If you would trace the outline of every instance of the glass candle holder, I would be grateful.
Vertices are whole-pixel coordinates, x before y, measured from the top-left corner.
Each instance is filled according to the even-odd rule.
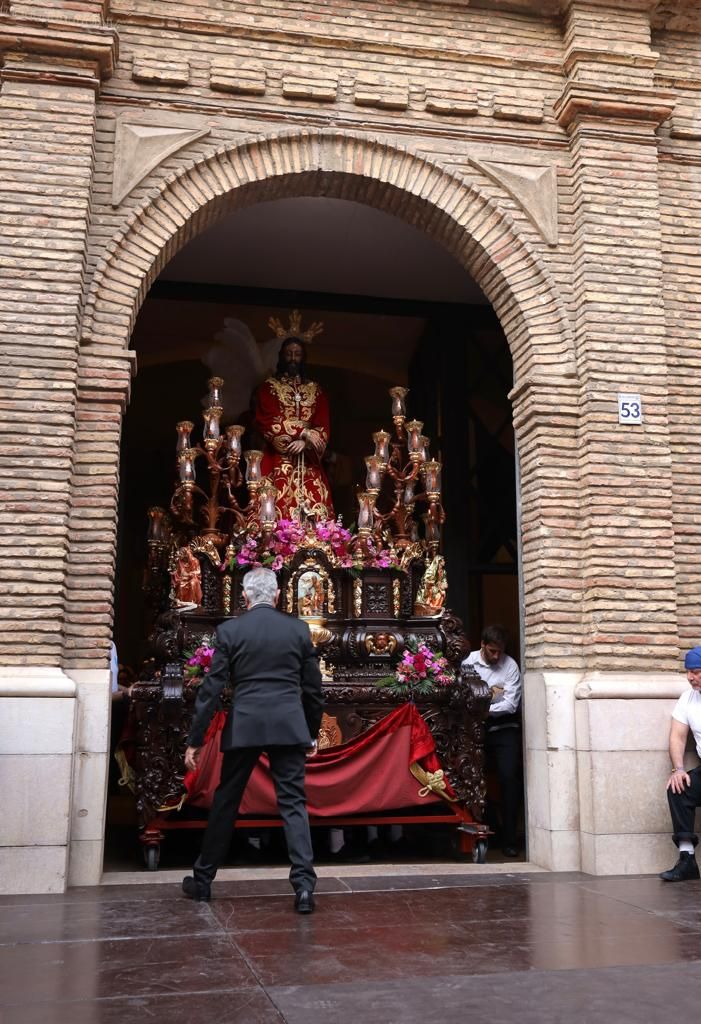
[[[374,496],[366,492],[359,492],[357,498],[359,507],[358,518],[358,532],[365,533],[371,532],[374,526]]]
[[[209,407],[218,407],[222,405],[222,390],[224,382],[221,377],[212,377],[208,382],[209,394],[208,401]]]
[[[218,441],[220,437],[220,421],[223,409],[218,406],[212,406],[204,411],[203,416],[205,424],[204,433],[205,441]]]
[[[195,451],[189,447],[181,452],[178,459],[178,470],[181,483],[195,480]]]
[[[422,434],[423,426],[423,422],[416,420],[406,422],[405,426],[407,433],[407,445],[410,458],[420,459],[423,451]]]
[[[403,505],[408,506],[413,505],[415,500],[415,481],[412,480],[407,482],[404,492],[403,499]]]
[[[435,460],[429,460],[424,463],[423,468],[425,491],[429,497],[433,496],[435,501],[440,496],[441,490],[441,463]]]
[[[191,435],[194,425],[191,421],[181,421],[176,426],[177,435],[176,448],[176,454],[179,454],[183,451],[191,447]]]
[[[373,433],[372,437],[375,444],[375,450],[374,455],[381,463],[386,465],[389,460],[389,448],[390,434],[383,430]]]
[[[261,468],[262,452],[257,450],[249,450],[244,453],[244,457],[246,461],[246,469],[245,478],[247,485],[257,487],[260,485],[262,477]]]
[[[275,525],[277,517],[276,501],[277,497],[277,487],[268,481],[265,481],[262,485],[259,492],[259,514],[260,524],[262,527]]]
[[[384,469],[383,464],[376,455],[372,455],[365,458],[366,470],[366,491],[378,495],[381,488]]]
[[[430,515],[429,512],[422,516],[425,527],[425,538],[428,544],[435,544],[439,543],[441,530],[440,523]]]
[[[421,439],[422,449],[420,459],[422,463],[430,460],[430,453],[429,449],[430,443],[430,438],[422,435]]]
[[[148,525],[147,540],[157,543],[165,542],[168,538],[167,515],[166,510],[160,507],[151,507],[147,510],[148,520]]]
[[[242,425],[231,425],[226,430],[227,447],[230,456],[236,461],[240,459],[242,452],[241,439],[245,429]]]
[[[389,393],[392,398],[392,417],[404,419],[406,415],[405,403],[405,399],[410,389],[398,386],[389,389]]]

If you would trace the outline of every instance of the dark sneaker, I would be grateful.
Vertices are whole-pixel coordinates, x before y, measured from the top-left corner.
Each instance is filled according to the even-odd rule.
[[[209,901],[211,897],[211,885],[202,882],[198,882],[193,876],[187,876],[183,879],[182,886],[182,891],[184,895],[198,902],[205,901]]]
[[[699,868],[694,855],[687,852],[682,852],[673,868],[661,873],[659,877],[664,881],[673,882],[688,880],[698,880],[700,876]]]

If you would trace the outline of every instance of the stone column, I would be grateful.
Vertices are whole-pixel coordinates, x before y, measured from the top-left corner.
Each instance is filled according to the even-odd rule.
[[[574,218],[573,286],[579,397],[580,534],[581,540],[583,673],[543,673],[542,700],[526,708],[527,747],[545,751],[539,779],[528,777],[529,795],[547,793],[547,807],[530,817],[531,857],[551,868],[578,867],[594,873],[655,870],[664,865],[656,833],[664,815],[664,783],[661,771],[668,719],[660,710],[660,693],[678,693],[678,648],[672,510],[672,486],[656,129],[674,107],[670,95],[653,85],[656,56],[650,48],[650,3],[644,0],[568,0],[564,28],[566,82],[555,107],[558,120],[570,137]],[[618,392],[641,393],[644,419],[640,426],[618,425]],[[579,840],[566,857],[557,857],[557,832],[564,824]],[[546,825],[539,835],[538,816]],[[549,830],[550,846],[542,842]]]
[[[3,723],[0,757],[4,793],[0,885],[12,891],[55,891],[65,887],[76,730],[76,685],[63,671],[63,635],[66,607],[65,572],[69,538],[70,486],[73,456],[79,327],[85,271],[93,160],[96,96],[102,79],[111,73],[118,48],[115,33],[101,24],[101,3],[42,4],[15,3],[0,18],[0,313],[3,326],[0,354],[3,362],[2,418],[4,478],[11,483],[2,511],[0,670],[0,717]]]

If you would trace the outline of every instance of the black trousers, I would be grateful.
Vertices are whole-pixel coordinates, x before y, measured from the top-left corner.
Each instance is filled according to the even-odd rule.
[[[501,846],[506,847],[518,847],[517,835],[519,811],[523,792],[522,775],[521,728],[511,726],[486,732],[485,741],[485,750],[487,767],[494,767],[498,776],[500,793],[501,829]]]
[[[689,774],[692,783],[680,793],[675,793],[670,790],[667,791],[668,800],[674,830],[673,839],[678,846],[681,841],[691,842],[695,847],[699,841],[694,827],[696,807],[701,806],[701,766],[691,770]]]
[[[304,785],[305,777],[306,747],[298,745],[290,746],[271,746],[265,751],[268,755],[275,788],[279,813],[282,819],[289,858],[291,862],[290,881],[295,891],[302,889],[314,890],[317,876],[313,867],[313,856]],[[220,783],[215,792],[200,855],[194,867],[195,878],[204,882],[211,882],[218,868],[227,856],[240,803],[250,776],[263,750],[256,747],[241,747],[224,752]]]

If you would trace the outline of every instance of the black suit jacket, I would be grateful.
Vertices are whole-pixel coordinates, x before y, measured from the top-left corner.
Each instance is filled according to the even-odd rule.
[[[252,746],[265,748],[271,745],[310,745],[317,735],[321,721],[323,701],[320,669],[308,626],[299,619],[282,613],[269,605],[259,604],[236,619],[229,620],[218,627],[210,670],[198,688],[194,716],[188,739],[188,746],[200,747],[222,691],[230,682],[233,688],[232,703],[222,735],[221,750]]]

